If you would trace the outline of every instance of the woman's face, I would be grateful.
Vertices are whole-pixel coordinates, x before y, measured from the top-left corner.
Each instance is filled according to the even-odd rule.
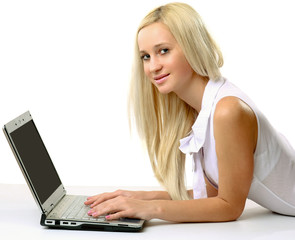
[[[182,50],[166,25],[160,22],[158,22],[147,26],[140,30],[138,36],[138,45],[144,68],[144,72],[151,81],[158,89],[161,93],[166,94],[172,92],[176,93],[183,90],[182,88],[188,84],[194,78],[194,72],[185,57]]]

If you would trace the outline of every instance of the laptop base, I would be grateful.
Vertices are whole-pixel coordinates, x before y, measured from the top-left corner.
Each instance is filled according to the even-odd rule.
[[[101,231],[122,232],[138,232],[142,230],[144,225],[140,225],[142,226],[137,228],[136,227],[132,228],[128,227],[124,227],[124,224],[120,224],[123,226],[118,226],[104,225],[100,225],[88,223],[87,222],[80,224],[76,224],[78,223],[73,221],[67,220],[68,221],[54,220],[54,225],[50,225],[45,221],[47,220],[48,221],[45,214],[41,215],[40,225],[46,227],[54,229],[59,229],[78,230]]]

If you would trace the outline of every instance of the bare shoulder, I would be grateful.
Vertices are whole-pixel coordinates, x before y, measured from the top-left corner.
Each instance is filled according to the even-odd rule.
[[[254,113],[252,109],[244,102],[240,99],[236,97],[229,96],[229,97],[222,98],[217,104],[215,111],[214,118],[217,120],[236,120],[242,117],[244,118],[245,117],[251,119],[256,120],[255,114]]]
[[[224,136],[224,134],[228,135],[230,133],[241,135],[248,135],[249,141],[251,138],[253,142],[256,146],[257,134],[257,122],[256,117],[252,109],[244,102],[240,99],[236,97],[229,96],[222,99],[217,103],[214,115],[214,132],[216,133],[218,132]]]

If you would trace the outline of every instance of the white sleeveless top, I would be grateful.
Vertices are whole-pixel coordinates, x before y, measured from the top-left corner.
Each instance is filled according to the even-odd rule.
[[[248,96],[235,86],[224,78],[221,78],[215,81],[209,80],[204,92],[201,110],[193,126],[189,136],[180,140],[180,149],[183,153],[191,155],[193,158],[194,177],[193,188],[195,199],[207,197],[206,186],[204,178],[205,176],[214,187],[218,188],[218,163],[215,148],[215,144],[213,124],[213,118],[216,106],[219,100],[228,96],[233,96],[238,98],[245,102],[252,109],[256,116],[258,127],[258,136],[256,148],[254,155],[254,171],[253,178],[248,196],[248,198],[265,207],[272,211],[282,214],[295,216],[295,151],[284,137],[273,128],[263,114],[257,108]]]

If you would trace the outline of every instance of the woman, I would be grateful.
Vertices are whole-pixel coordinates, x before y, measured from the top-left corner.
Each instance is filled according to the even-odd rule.
[[[211,222],[236,220],[242,214],[246,199],[249,198],[274,212],[295,216],[295,152],[284,137],[277,133],[250,99],[240,90],[221,76],[219,69],[223,64],[222,55],[216,44],[207,31],[199,15],[190,6],[180,3],[172,3],[155,9],[144,18],[137,32],[133,77],[131,85],[130,100],[139,133],[146,145],[154,172],[157,178],[167,191],[154,191],[150,192],[138,191],[133,192],[120,190],[89,197],[85,203],[91,207],[89,214],[94,217],[111,212],[106,218],[110,220],[122,217],[132,217],[146,219],[157,218],[170,221],[183,222]],[[184,177],[185,153],[192,157],[194,165],[194,177],[193,190],[186,191]]]

